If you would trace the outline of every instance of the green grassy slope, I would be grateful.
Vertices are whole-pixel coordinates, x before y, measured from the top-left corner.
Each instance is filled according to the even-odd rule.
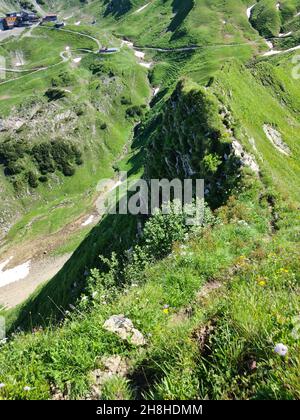
[[[0,349],[0,381],[6,385],[0,391],[0,399],[86,398],[115,399],[122,398],[177,399],[299,399],[299,175],[300,95],[298,82],[293,76],[292,53],[265,58],[260,55],[267,46],[247,20],[245,8],[252,5],[251,1],[202,1],[184,3],[154,0],[139,13],[135,13],[146,1],[90,2],[73,17],[83,16],[88,22],[93,16],[100,20],[104,30],[132,40],[139,45],[176,47],[197,44],[202,47],[194,51],[166,51],[146,50],[146,60],[154,60],[148,79],[160,90],[134,132],[131,151],[118,162],[118,169],[127,169],[131,177],[204,177],[208,188],[206,199],[215,211],[203,228],[171,234],[177,224],[159,217],[148,220],[142,241],[137,238],[137,217],[108,215],[89,233],[60,273],[39,289],[22,305],[6,314],[8,327],[14,334]],[[103,78],[110,71],[116,74],[127,95],[134,93],[134,104],[143,104],[149,93],[146,81],[146,70],[137,65],[131,49],[124,48],[119,55],[108,57]],[[252,22],[263,36],[276,36],[287,24],[293,24],[298,2],[284,1],[278,11],[275,2],[261,0],[253,10]],[[114,314],[127,315],[146,338],[146,345],[139,348],[120,339],[103,328],[104,321]],[[91,75],[93,56],[87,55],[75,75],[84,85],[75,89],[77,102],[88,92],[91,104],[101,113],[103,96],[99,95],[98,109],[93,99],[104,86],[99,83],[100,73]],[[118,92],[105,121],[120,121],[120,144],[106,155],[106,172],[120,150],[122,137],[128,139],[132,125],[124,117],[125,109],[118,106],[122,94]],[[121,356],[127,364],[125,377],[115,375],[96,391],[92,371],[103,368],[105,357]],[[289,353],[283,358],[273,350],[278,342],[286,345]],[[81,167],[69,181],[73,189],[80,173]],[[107,265],[98,254],[113,258]],[[72,96],[62,100],[69,108]],[[132,69],[135,73],[135,86],[127,85],[133,80]],[[104,146],[113,148],[108,137]],[[26,219],[16,231],[23,231]],[[162,248],[167,242],[167,251],[163,253]],[[31,386],[29,393],[23,386]],[[82,82],[88,78],[88,87]]]
[[[25,156],[17,158],[16,165],[21,168],[31,169],[38,178],[42,175],[30,151],[34,145],[52,141],[67,140],[76,146],[82,155],[83,164],[77,168],[74,177],[65,177],[58,171],[46,174],[48,178],[47,183],[38,183],[38,187],[29,190],[25,170],[11,176],[7,176],[3,184],[1,194],[9,198],[14,186],[15,192],[11,199],[2,200],[2,205],[11,210],[6,219],[11,219],[15,213],[27,213],[11,230],[8,237],[11,244],[14,239],[23,240],[39,235],[50,233],[57,230],[83,212],[92,202],[96,186],[100,179],[113,176],[112,163],[121,153],[124,146],[130,137],[135,121],[126,117],[126,110],[129,105],[123,105],[121,99],[126,97],[130,104],[139,106],[146,103],[149,93],[146,71],[136,63],[136,59],[131,51],[124,49],[118,55],[101,58],[91,54],[81,53],[80,48],[95,49],[95,41],[73,33],[53,31],[42,28],[34,31],[35,38],[22,38],[5,44],[1,49],[10,61],[13,51],[23,51],[27,69],[45,67],[42,71],[26,75],[15,75],[0,85],[1,109],[2,119],[10,124],[8,129],[2,132],[0,136],[1,141],[10,144],[17,142],[24,142],[29,151]],[[45,94],[49,88],[58,88],[64,97],[49,102]],[[59,209],[51,211],[60,202],[68,197],[69,204],[62,215]],[[62,63],[61,51],[67,54],[66,47],[71,52],[71,59]],[[14,128],[11,111],[13,107],[13,117],[22,121],[22,128]],[[82,60],[78,65],[72,60],[80,56]],[[88,202],[83,201],[78,198],[83,196]],[[51,49],[45,47],[51,42]],[[31,223],[35,218],[41,221]],[[14,196],[20,198],[18,204]],[[25,228],[30,224],[30,229]]]
[[[239,162],[233,155],[229,160],[224,155],[231,156],[231,142],[236,139],[257,163],[262,181],[269,190],[270,200],[286,200],[289,205],[296,208],[299,198],[299,145],[296,139],[299,132],[299,123],[297,117],[298,100],[294,93],[296,88],[296,81],[290,84],[286,74],[291,65],[288,57],[271,59],[245,67],[239,63],[229,63],[215,77],[208,88],[200,90],[202,97],[197,97],[199,87],[191,82],[187,82],[183,90],[178,89],[166,103],[159,101],[135,135],[134,144],[137,148],[129,167],[135,173],[144,162],[147,177],[184,177],[186,168],[183,162],[188,162],[188,167],[195,172],[194,177],[204,177],[211,193],[205,198],[215,207],[227,200],[240,183]],[[72,291],[73,281],[84,284],[84,272],[86,268],[98,265],[98,253],[108,254],[113,250],[120,252],[130,247],[131,236],[130,229],[123,232],[127,217],[108,216],[89,236],[81,245],[65,268],[50,282],[21,308],[14,315],[18,314],[17,324],[28,320],[28,314],[44,313],[43,317],[60,316],[60,311],[46,298],[50,293],[58,307],[65,307],[69,300],[76,297]],[[290,149],[291,155],[287,156],[275,148],[263,129],[265,125],[274,127],[282,136],[283,141]],[[110,238],[114,231],[123,238],[118,246]],[[271,86],[264,82],[270,73],[274,79]],[[171,103],[176,103],[177,113],[169,109]],[[37,323],[40,317],[31,314],[32,322]],[[264,109],[259,113],[261,97],[264,101]],[[281,85],[279,101],[276,85]],[[57,289],[57,284],[63,284],[62,289]],[[220,118],[223,109],[227,112]],[[180,163],[181,156],[186,156],[184,160]],[[253,92],[260,92],[259,97]],[[199,101],[199,107],[194,106]]]
[[[42,399],[60,395],[60,398],[99,398],[99,394],[90,394],[93,383],[92,370],[100,368],[105,357],[113,355],[126,359],[127,378],[115,376],[105,383],[100,395],[102,399],[135,398],[184,399],[203,398],[216,399],[299,398],[298,368],[299,364],[299,344],[296,334],[299,303],[296,291],[299,286],[299,249],[293,219],[296,213],[292,208],[281,213],[289,220],[290,234],[286,236],[284,227],[275,235],[270,236],[269,227],[270,215],[262,183],[246,175],[243,192],[218,212],[219,224],[191,234],[184,244],[176,246],[171,256],[143,271],[137,263],[134,271],[138,288],[133,281],[116,290],[112,286],[110,275],[101,278],[95,272],[75,309],[65,311],[65,319],[59,328],[38,329],[32,334],[21,333],[1,348],[0,359],[1,379],[5,386],[1,391],[1,398]],[[126,343],[103,329],[102,325],[110,315],[124,313],[147,338],[147,345],[142,349]],[[274,353],[274,346],[281,341],[289,348],[288,358],[282,358]],[[23,386],[31,386],[31,391],[24,391]],[[285,205],[277,202],[278,208]]]

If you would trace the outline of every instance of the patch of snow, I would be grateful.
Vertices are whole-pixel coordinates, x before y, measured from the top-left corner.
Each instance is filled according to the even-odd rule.
[[[8,265],[8,264],[11,260],[13,257],[10,257],[10,258],[0,264],[0,272],[2,272],[3,268]]]
[[[79,63],[82,59],[82,57],[78,57],[74,59],[73,60],[74,63]]]
[[[107,212],[109,203],[107,201],[109,197],[109,194],[115,190],[122,185],[123,182],[121,178],[117,181],[110,179],[112,180],[101,180],[97,185],[96,190],[99,194],[95,204],[96,204],[96,208],[99,215],[101,215],[101,216]],[[113,198],[116,199],[116,196]]]
[[[11,258],[7,260],[0,264],[0,287],[2,287],[14,282],[24,279],[28,276],[30,269],[31,260],[28,261],[22,264],[11,269],[3,270],[7,265],[10,262]]]
[[[75,26],[79,26],[81,22],[82,21],[78,21],[74,23]]]
[[[85,221],[80,225],[84,227],[89,225],[93,222],[94,218],[94,215],[92,215],[88,217],[89,218],[85,220]]]
[[[140,65],[148,69],[150,69],[152,65],[152,63],[141,62]]]
[[[251,14],[252,10],[255,6],[257,4],[255,4],[253,5],[248,8],[247,9],[246,14],[247,12],[247,18],[250,19],[251,18]]]
[[[292,33],[292,31],[291,31],[287,33],[281,33],[280,32],[279,37],[283,37],[281,38],[286,37],[287,37],[291,35]]]
[[[160,89],[158,86],[157,88],[155,88],[153,92],[153,96],[155,96],[159,93]]]
[[[150,3],[147,3],[147,4],[143,6],[133,13],[136,14],[137,14],[144,10]]]
[[[134,44],[131,42],[124,40],[122,40],[121,47],[124,45],[128,46],[129,48],[133,48]]]
[[[297,46],[296,46],[286,50],[272,50],[267,52],[262,55],[264,56],[270,56],[280,54],[282,54],[298,50],[300,49],[300,45],[299,45]]]
[[[140,51],[135,50],[135,55],[137,58],[144,59],[145,55],[145,53]]]
[[[274,46],[272,42],[268,40],[265,40],[267,45],[270,49],[273,49]]]

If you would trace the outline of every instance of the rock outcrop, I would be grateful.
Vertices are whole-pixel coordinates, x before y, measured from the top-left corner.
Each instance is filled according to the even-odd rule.
[[[121,339],[125,340],[134,345],[138,346],[142,346],[146,344],[146,340],[141,332],[135,328],[131,320],[127,318],[123,315],[112,315],[109,319],[104,322],[103,328],[109,331],[118,335]]]

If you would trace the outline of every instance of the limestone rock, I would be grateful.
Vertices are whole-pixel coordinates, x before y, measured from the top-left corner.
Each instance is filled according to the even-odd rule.
[[[127,318],[123,315],[112,315],[103,325],[104,329],[111,332],[116,333],[121,338],[137,346],[142,346],[146,344],[146,340],[141,332],[135,328],[131,320]]]

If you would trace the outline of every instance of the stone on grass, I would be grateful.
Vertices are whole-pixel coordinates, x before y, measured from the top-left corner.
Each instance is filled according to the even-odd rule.
[[[135,328],[131,320],[127,318],[123,315],[112,315],[103,325],[104,329],[111,332],[116,333],[121,339],[126,340],[130,343],[137,346],[142,346],[146,344],[146,340],[141,332]]]

